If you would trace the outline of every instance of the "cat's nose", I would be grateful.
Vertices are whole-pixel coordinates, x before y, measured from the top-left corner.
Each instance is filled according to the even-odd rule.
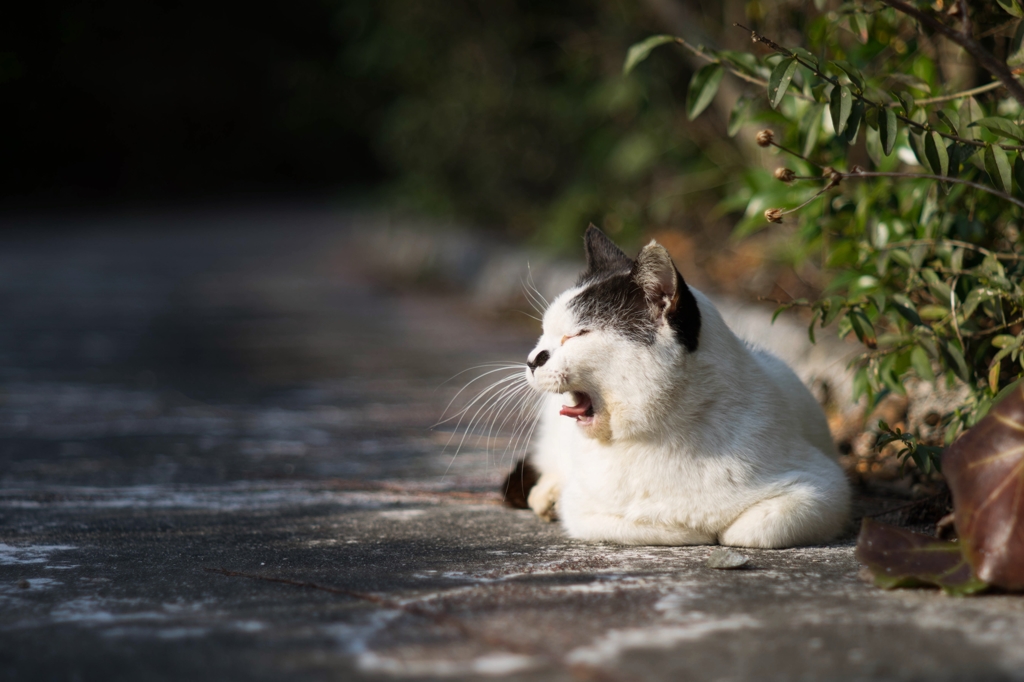
[[[532,373],[536,368],[544,365],[550,357],[549,351],[541,351],[531,360],[528,359],[527,365],[530,369]]]

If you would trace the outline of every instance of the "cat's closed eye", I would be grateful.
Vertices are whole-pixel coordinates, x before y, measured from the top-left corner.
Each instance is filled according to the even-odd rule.
[[[590,333],[590,329],[584,329],[579,331],[574,334],[568,335],[563,336],[560,342],[560,345],[564,345],[568,340]]]

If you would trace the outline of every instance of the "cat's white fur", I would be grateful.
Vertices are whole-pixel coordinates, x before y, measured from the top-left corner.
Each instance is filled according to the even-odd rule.
[[[577,286],[556,297],[543,316],[543,333],[530,359],[547,350],[550,357],[544,364],[526,372],[528,381],[538,390],[552,394],[545,398],[531,461],[542,476],[529,495],[529,505],[543,518],[557,517],[571,537],[636,545],[718,544],[748,547],[775,548],[826,542],[841,532],[849,516],[850,492],[844,473],[835,461],[835,449],[825,417],[817,402],[789,367],[766,351],[748,346],[731,331],[707,297],[691,288],[701,316],[698,348],[690,353],[676,338],[663,318],[652,345],[641,344],[611,330],[582,329],[568,303],[582,288]],[[558,414],[562,405],[573,405],[573,391],[589,393],[596,413],[588,425]],[[653,242],[646,249],[664,249]]]

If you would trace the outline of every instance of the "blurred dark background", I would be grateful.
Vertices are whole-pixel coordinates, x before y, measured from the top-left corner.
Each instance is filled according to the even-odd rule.
[[[697,40],[746,15],[746,1],[486,0],[296,0],[290,3],[214,2],[108,2],[47,1],[9,5],[0,24],[0,115],[4,123],[0,210],[77,209],[317,196],[449,217],[556,247],[575,242],[581,225],[594,219],[627,243],[647,228],[680,223],[686,213],[710,214],[720,195],[712,190],[728,180],[736,154],[723,146],[725,116],[706,116],[688,125],[682,111],[692,60],[680,51],[659,51],[629,79],[620,75],[627,46],[653,33],[678,32]],[[717,40],[744,43],[742,32]]]

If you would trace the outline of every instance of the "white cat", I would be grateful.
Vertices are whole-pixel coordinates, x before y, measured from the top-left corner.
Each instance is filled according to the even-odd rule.
[[[530,507],[544,519],[558,518],[570,536],[584,540],[667,545],[708,544],[775,548],[826,542],[843,530],[849,515],[850,493],[845,475],[834,459],[834,446],[822,409],[794,373],[779,359],[736,338],[707,297],[686,285],[665,248],[652,241],[633,261],[593,225],[585,233],[587,268],[576,285],[555,299],[544,314],[542,336],[528,358],[527,382],[546,394],[531,462],[541,475],[528,497]]]

